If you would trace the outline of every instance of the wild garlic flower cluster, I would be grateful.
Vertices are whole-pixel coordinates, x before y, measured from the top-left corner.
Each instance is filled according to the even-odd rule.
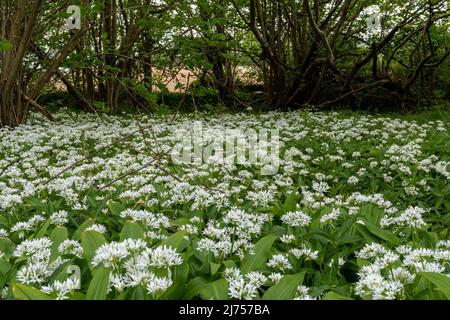
[[[285,214],[281,217],[282,222],[292,227],[304,227],[308,225],[311,221],[311,217],[303,212],[299,211],[294,211],[296,212],[289,212]]]
[[[416,248],[406,245],[397,247],[392,250],[387,248],[382,245],[374,243],[368,244],[355,255],[359,258],[365,260],[369,263],[363,265],[358,272],[359,279],[355,288],[355,292],[362,297],[367,297],[378,300],[385,300],[402,299],[409,285],[413,283],[418,273],[425,272],[446,274],[450,276],[450,247],[448,241],[442,241],[437,244],[436,248],[431,249],[423,248]]]
[[[310,294],[310,288],[307,287],[303,285],[299,285],[297,288],[296,298],[295,296],[294,299],[295,300],[315,300]]]
[[[210,220],[202,232],[204,237],[197,242],[197,246],[198,250],[208,253],[212,253],[217,258],[229,256],[233,254],[237,255],[242,259],[247,252],[251,253],[254,246],[253,240],[257,238],[262,232],[263,226],[269,222],[270,218],[268,214],[248,213],[240,209],[233,208],[224,214],[223,218],[219,221]]]
[[[397,216],[392,217],[388,216],[384,216],[380,222],[383,227],[393,226],[391,225],[402,226],[417,229],[423,228],[426,224],[423,218],[423,214],[425,213],[425,209],[418,207],[409,207],[403,212]]]
[[[69,298],[69,294],[79,289],[80,289],[79,284],[79,280],[70,278],[67,279],[63,281],[56,280],[52,283],[51,284],[46,286],[42,286],[41,290],[45,293],[51,296],[56,296],[56,300],[65,300]]]
[[[147,243],[142,240],[127,239],[121,242],[113,242],[105,244],[98,248],[92,261],[94,267],[102,266],[106,268],[111,268],[112,272],[110,276],[110,285],[109,290],[116,289],[119,293],[128,288],[133,288],[139,286],[146,288],[149,294],[162,294],[173,284],[172,275],[172,267],[182,264],[183,260],[180,255],[176,250],[165,246],[153,248],[148,247]]]
[[[65,259],[60,256],[52,259],[52,255],[51,250],[53,243],[49,238],[43,236],[43,238],[31,240],[26,240],[16,247],[12,255],[16,260],[26,261],[18,270],[16,278],[19,282],[29,285],[35,285],[44,290],[52,287],[53,292],[57,292],[58,298],[64,297],[70,291],[74,290],[72,284],[66,285],[53,284],[49,286],[47,285],[50,279],[58,269],[67,263],[70,259]]]
[[[229,286],[228,293],[230,298],[242,300],[251,300],[257,297],[258,290],[268,279],[262,273],[256,272],[250,272],[244,275],[242,275],[241,271],[237,268],[227,268],[224,272],[224,277],[228,282]]]
[[[162,228],[170,228],[170,222],[168,218],[162,214],[154,214],[145,210],[133,210],[129,209],[124,211],[120,215],[122,218],[130,220],[135,222],[138,221],[143,223],[146,228],[158,230]]]

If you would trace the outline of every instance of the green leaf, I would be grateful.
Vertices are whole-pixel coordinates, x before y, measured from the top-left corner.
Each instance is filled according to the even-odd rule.
[[[383,230],[370,222],[365,220],[364,225],[368,231],[373,234],[380,238],[393,244],[398,245],[400,244],[400,240],[391,232],[386,230]]]
[[[18,300],[49,300],[53,299],[50,296],[35,288],[24,284],[18,283],[14,283],[12,286],[12,290],[14,298]]]
[[[118,202],[115,202],[111,200],[108,200],[107,203],[107,205],[112,214],[115,215],[119,216],[120,214],[121,213],[126,210],[126,207],[122,204]]]
[[[189,245],[189,241],[184,238],[188,231],[184,230],[174,234],[166,239],[162,241],[160,245],[163,246],[171,247],[179,252],[181,252]]]
[[[55,261],[59,254],[58,249],[59,246],[63,241],[68,239],[68,231],[66,227],[57,226],[53,231],[50,237],[53,242],[51,250],[51,254],[50,261],[51,262]]]
[[[107,296],[107,292],[109,284],[109,278],[111,270],[108,268],[100,267],[94,271],[92,280],[90,282],[86,297],[86,300],[105,300]]]
[[[380,208],[373,204],[369,204],[362,206],[360,209],[360,215],[364,217],[367,222],[368,220],[371,224],[375,225],[378,224],[382,217],[384,213],[384,210]]]
[[[0,258],[0,274],[5,275],[12,269],[12,265],[8,261],[3,258]]]
[[[207,278],[202,276],[200,276],[191,280],[187,285],[186,292],[183,297],[182,300],[190,300],[198,294],[201,289],[209,283]]]
[[[256,251],[254,255],[247,254],[244,258],[242,263],[241,270],[244,274],[252,271],[265,268],[267,260],[269,259],[270,251],[277,237],[273,235],[269,235],[259,240],[255,245],[254,251]]]
[[[419,276],[420,275],[431,282],[435,285],[437,290],[443,292],[448,299],[450,299],[450,277],[447,276],[442,274],[436,273],[419,273]]]
[[[84,221],[78,228],[73,235],[73,239],[79,241],[80,241],[81,237],[81,233],[87,229],[90,226],[96,223],[97,222],[93,219],[89,219],[85,221]]]
[[[201,298],[205,300],[224,300],[228,299],[228,282],[224,279],[223,278],[208,284],[202,288],[199,292]]]
[[[0,225],[3,226],[8,226],[9,224],[8,219],[5,217],[0,215]]]
[[[186,283],[189,276],[189,264],[186,260],[183,264],[175,266],[173,272],[173,284],[167,291],[163,297],[163,299],[177,300],[181,299],[187,290]]]
[[[236,267],[236,263],[232,260],[226,260],[228,261],[224,261],[223,263],[226,268],[231,268]]]
[[[0,258],[0,288],[4,288],[6,283],[9,282],[14,275],[13,276],[14,271],[13,269],[13,265],[3,258]]]
[[[14,248],[12,247],[14,247],[13,243],[10,239],[6,238],[0,237],[0,252],[2,252],[8,255],[13,253]]]
[[[136,222],[126,221],[121,231],[120,236],[120,240],[122,241],[128,238],[135,239],[144,239],[144,229]]]
[[[171,226],[178,227],[182,226],[183,225],[189,224],[190,223],[190,219],[186,218],[178,218],[180,219],[172,220],[170,222]]]
[[[5,39],[0,39],[0,51],[3,51],[10,50],[13,46],[11,42]]]
[[[124,291],[114,297],[114,300],[125,300],[127,297],[129,293],[129,291],[127,290]]]
[[[92,260],[96,254],[96,250],[102,245],[106,243],[106,241],[103,235],[96,231],[92,231],[90,230],[88,231],[83,231],[81,234],[81,242],[86,260],[91,264]]]
[[[371,264],[370,261],[364,259],[358,258],[357,257],[356,262],[357,266],[360,268],[365,265],[367,265]]]
[[[140,285],[136,287],[132,290],[131,296],[131,300],[145,300],[146,294],[144,288],[141,286],[143,285]]]
[[[297,291],[297,288],[301,283],[302,285],[306,272],[305,271],[292,275],[286,275],[276,284],[268,289],[265,293],[262,298],[264,300],[290,300],[294,298]]]
[[[285,213],[289,212],[293,212],[296,211],[297,197],[295,193],[290,193],[286,198],[283,208]]]
[[[323,300],[353,300],[353,299],[349,297],[343,296],[333,291],[328,291],[323,298]]]
[[[366,242],[373,242],[377,243],[380,242],[380,238],[376,236],[368,230],[365,226],[361,224],[357,224],[356,226],[356,230],[363,236]]]
[[[84,300],[86,299],[86,295],[80,292],[72,292],[70,295],[70,300]]]
[[[46,221],[40,228],[37,232],[35,236],[36,240],[37,239],[44,237],[46,235],[48,228],[50,225],[50,221]]]
[[[280,237],[287,233],[287,229],[285,227],[277,225],[276,225],[272,227],[271,234],[276,235],[274,236]]]
[[[217,273],[221,266],[221,264],[217,264],[212,262],[210,262],[210,265],[211,275],[215,275]]]

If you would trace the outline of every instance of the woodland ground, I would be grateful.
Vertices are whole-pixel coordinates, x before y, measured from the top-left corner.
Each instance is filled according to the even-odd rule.
[[[214,115],[200,114],[156,116],[97,116],[63,110],[55,115],[56,122],[50,123],[35,113],[27,124],[12,130],[5,128],[0,130],[0,288],[2,299],[333,299],[450,299],[450,113],[443,109],[414,115],[398,116],[348,112],[243,113]],[[215,140],[223,128],[279,129],[280,164],[276,175],[260,175],[260,165],[223,163],[218,159],[199,165],[174,164],[168,154],[185,130],[191,130],[194,121],[202,121],[206,144]]]

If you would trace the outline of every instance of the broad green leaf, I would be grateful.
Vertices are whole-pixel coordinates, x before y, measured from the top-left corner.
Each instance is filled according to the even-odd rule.
[[[207,255],[203,252],[196,250],[195,250],[192,257],[191,257],[189,262],[190,264],[191,271],[195,274],[209,274],[210,272],[209,259]],[[188,247],[191,248],[193,247]]]
[[[14,283],[12,286],[12,291],[15,299],[20,300],[49,300],[53,299],[50,296],[35,288],[24,284],[18,283]]]
[[[271,234],[275,235],[275,236],[279,237],[283,236],[287,232],[286,228],[282,226],[277,225],[272,227]]]
[[[12,254],[14,245],[10,239],[2,237],[0,237],[0,252],[2,252],[8,255],[11,254]]]
[[[384,213],[384,210],[380,208],[373,204],[369,204],[362,206],[360,209],[360,215],[364,217],[367,222],[368,220],[371,224],[375,225],[378,224],[382,217]]]
[[[51,255],[50,262],[52,262],[59,256],[58,249],[59,246],[63,241],[68,239],[68,231],[66,227],[57,226],[53,231],[50,237],[53,242],[51,250]]]
[[[244,274],[255,270],[262,269],[266,267],[266,263],[269,258],[271,249],[277,237],[273,235],[269,235],[261,239],[256,243],[254,248],[255,254],[253,255],[247,254],[244,258],[242,263],[241,270]]]
[[[186,218],[178,218],[180,219],[172,220],[170,222],[171,226],[178,227],[182,226],[183,225],[189,224],[190,223],[190,219]]]
[[[333,291],[328,291],[323,298],[323,300],[353,300],[353,299],[349,297],[343,296]]]
[[[84,256],[89,263],[90,264],[96,253],[96,250],[102,245],[106,243],[106,241],[103,235],[96,231],[92,231],[90,230],[88,231],[83,231],[81,234],[81,242],[83,249],[84,252]]]
[[[144,229],[136,222],[126,221],[121,231],[120,236],[121,241],[122,241],[128,238],[135,239],[144,239]]]
[[[112,214],[116,216],[117,216],[121,215],[119,214],[126,210],[126,207],[122,204],[121,203],[110,200],[108,200],[107,203],[107,205]]]
[[[131,296],[131,300],[145,300],[146,296],[145,289],[141,286],[143,285],[140,285],[136,287],[132,290]]]
[[[46,235],[48,228],[50,225],[50,221],[46,221],[39,229],[35,235],[35,238],[38,239],[44,237]]]
[[[210,262],[210,265],[211,275],[215,275],[217,273],[221,266],[221,264],[217,264],[212,262]]]
[[[122,292],[115,297],[114,300],[125,300],[127,297],[129,293],[129,292],[130,291],[126,290]]]
[[[13,265],[3,258],[0,258],[0,288],[4,288],[6,283],[10,281],[13,275],[12,276],[13,270]]]
[[[400,240],[391,232],[386,230],[383,230],[375,225],[368,221],[365,221],[364,224],[368,231],[380,238],[393,244],[398,245],[400,244]]]
[[[366,226],[359,224],[356,225],[356,230],[363,236],[366,242],[373,242],[377,243],[380,242],[380,238],[369,231]]]
[[[78,228],[73,235],[73,239],[79,241],[80,241],[81,237],[81,233],[87,229],[90,226],[96,223],[97,222],[93,219],[89,219],[85,221],[84,221]]]
[[[94,271],[92,280],[90,282],[86,297],[86,300],[105,300],[107,296],[107,292],[109,284],[109,278],[111,270],[108,268],[100,267]]]
[[[290,212],[296,211],[297,197],[295,193],[290,193],[286,198],[283,208],[285,213]]]
[[[202,288],[199,292],[201,298],[205,300],[224,300],[228,299],[228,282],[224,279],[223,278],[208,284]]]
[[[316,227],[310,231],[311,238],[312,238],[319,241],[324,244],[333,242],[333,237],[328,233],[322,230],[320,230],[318,226]],[[315,220],[318,222],[319,220],[320,219]]]
[[[178,300],[182,298],[185,293],[187,289],[186,283],[189,276],[189,265],[187,261],[182,264],[174,267],[172,279],[173,279],[173,284],[167,291],[163,297],[163,299]]]
[[[3,226],[8,226],[9,224],[9,222],[7,218],[1,215],[0,216],[0,225]]]
[[[191,280],[187,285],[186,292],[183,297],[182,299],[185,300],[190,300],[198,294],[201,289],[209,283],[207,278],[205,277],[200,276]]]
[[[223,263],[226,268],[231,268],[236,267],[236,263],[232,260],[226,260],[228,261],[224,261]]]
[[[448,299],[450,299],[450,277],[443,274],[435,273],[419,273],[419,275],[420,275],[431,282],[435,285],[437,290],[443,292]]]
[[[86,294],[80,293],[82,292],[75,292],[77,291],[70,293],[70,300],[86,300]]]
[[[163,246],[171,247],[179,252],[181,252],[189,245],[189,241],[184,238],[186,236],[187,232],[188,231],[183,230],[174,234],[166,239],[162,241],[160,245]]]
[[[0,258],[0,274],[6,275],[11,269],[12,267],[11,263],[4,259],[5,258]]]
[[[358,258],[357,257],[356,262],[357,266],[360,268],[365,265],[367,265],[371,264],[370,261],[364,259]]]
[[[294,298],[297,291],[297,287],[302,284],[306,273],[305,271],[292,275],[286,275],[276,284],[268,289],[265,293],[262,298],[264,300],[290,300]]]

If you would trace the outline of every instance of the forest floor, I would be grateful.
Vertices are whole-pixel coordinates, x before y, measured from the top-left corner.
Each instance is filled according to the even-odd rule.
[[[71,113],[63,110],[55,115],[56,122],[51,123],[34,114],[28,124],[14,130],[0,129],[0,292],[2,298],[31,299],[80,299],[84,298],[163,299],[318,299],[450,299],[450,118],[437,113],[397,116],[344,112],[245,113],[216,115],[122,116],[101,116]],[[197,158],[191,159],[187,151],[191,145]],[[253,144],[242,143],[249,137]]]

